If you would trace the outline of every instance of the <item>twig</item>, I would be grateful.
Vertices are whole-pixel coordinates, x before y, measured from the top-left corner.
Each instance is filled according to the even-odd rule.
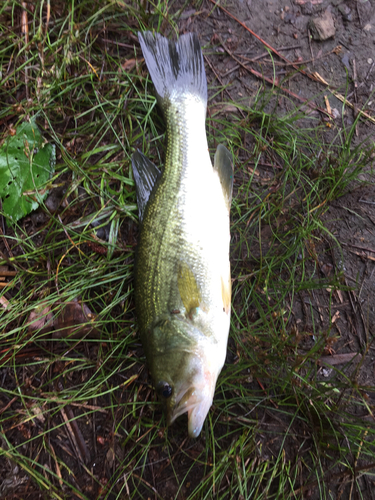
[[[259,385],[263,391],[266,396],[268,396],[267,392],[264,386],[260,380],[258,379],[260,378],[256,378],[257,381]],[[278,406],[270,397],[270,402],[271,402],[277,410]]]
[[[359,202],[366,203],[371,205],[375,205],[375,202],[367,201],[369,200],[364,200],[360,199]]]
[[[357,80],[356,60],[354,59],[352,61],[353,71],[353,75],[354,89],[354,93],[355,99],[357,102],[357,89],[358,85]]]
[[[305,65],[309,63],[314,62],[319,59],[321,59],[330,55],[333,53],[338,54],[341,50],[341,46],[339,45],[333,49],[314,58],[305,60],[286,63],[287,62],[274,62],[274,65],[275,64],[286,67],[286,66],[295,65]],[[265,60],[264,62],[273,62],[271,61]]]
[[[76,437],[73,431],[71,424],[67,415],[64,409],[65,408],[60,407],[60,412],[66,425],[67,429],[68,430],[67,435],[71,443],[76,455],[76,458],[78,458],[80,462],[84,463],[84,458],[81,452],[77,442]]]
[[[357,80],[356,61],[355,59],[352,60],[353,72],[354,92],[354,99],[355,103],[354,112],[356,116],[357,114],[357,108],[358,100],[357,89],[358,85]],[[358,138],[358,121],[355,126],[355,133]]]
[[[300,61],[290,62],[289,63],[269,60],[267,59],[262,62],[264,63],[268,63],[284,67],[297,65],[298,66],[305,65],[311,62],[315,62],[316,60],[321,59],[330,55],[333,53],[338,54],[341,50],[341,46],[339,45],[333,49],[313,59],[309,59]],[[248,62],[255,62],[262,57],[264,57],[264,55],[251,59],[241,55],[238,57],[240,57]],[[265,54],[268,55],[269,53]]]
[[[225,91],[229,98],[233,101],[233,100],[229,92],[226,87],[226,86],[221,79],[218,74],[215,70],[213,66],[207,56],[204,55],[204,58],[206,62],[207,63],[217,79],[222,86],[224,91]]]
[[[366,258],[370,260],[375,261],[375,257],[369,256],[368,255],[351,250],[348,249],[349,252],[363,258]]]
[[[237,55],[243,59],[249,62],[255,62],[269,55],[269,52],[267,51],[262,54],[257,56],[253,58],[247,58],[247,57],[240,54],[235,54]],[[293,45],[295,46],[283,47],[278,48],[278,51],[289,50],[290,50],[302,47],[300,46],[302,45]],[[295,64],[299,64],[301,63],[297,63]]]
[[[329,88],[329,85],[317,72],[312,73],[308,73],[305,71],[298,68],[297,64],[290,61],[283,56],[275,49],[264,40],[260,37],[226,9],[220,5],[217,4],[214,0],[210,0],[215,6],[219,8],[224,12],[231,18],[237,22],[245,29],[250,33],[285,62],[292,65],[298,72],[306,76],[312,80],[325,85],[328,87],[331,93],[333,93],[336,97],[347,105],[354,109],[355,107],[342,96],[340,94]],[[361,117],[364,117],[368,119],[373,123],[375,123],[375,119],[363,111],[361,110],[357,110]],[[261,77],[266,81],[271,82],[270,80],[251,69],[244,66],[247,70],[251,72],[256,76]],[[282,88],[283,91],[289,93],[300,100],[304,100],[303,99],[284,88]],[[326,111],[321,109],[322,108],[314,107],[325,114],[326,114]],[[276,85],[273,81],[272,85]],[[358,3],[357,6],[358,9]]]
[[[311,34],[310,29],[307,30],[308,35],[308,39],[310,50],[311,56],[312,58],[311,60],[313,67],[315,63],[314,60],[314,55],[311,41],[312,37]]]
[[[302,70],[294,63],[290,61],[286,58],[277,50],[269,44],[253,31],[249,28],[236,17],[223,7],[215,2],[214,0],[210,0],[215,6],[219,8],[224,12],[231,18],[241,25],[242,27],[256,38],[265,46],[271,50],[274,53],[281,59],[285,62],[293,66],[296,70],[309,78],[314,81],[318,81],[314,75],[306,72],[307,71]]]
[[[327,113],[327,111],[317,106],[309,101],[309,100],[299,96],[293,92],[281,86],[273,80],[270,79],[265,76],[257,71],[245,65],[227,48],[225,44],[221,41],[222,46],[226,51],[238,64],[251,73],[257,77],[269,83],[273,86],[276,86],[284,92],[304,103],[312,109],[317,110],[326,115],[330,117],[332,116]]]
[[[76,442],[82,457],[85,464],[90,463],[91,459],[90,453],[87,447],[83,436],[79,428],[74,414],[72,409],[68,406],[66,406],[66,413],[69,419],[71,427],[75,436]]]
[[[316,296],[314,290],[312,290],[312,292],[313,298],[319,312],[320,320],[323,325],[324,323],[324,318],[322,310],[322,307],[320,306],[318,300],[317,302]]]
[[[363,81],[358,85],[357,90],[363,86],[369,77],[375,64],[375,62],[374,60],[370,67]],[[354,94],[355,90],[354,89],[351,93],[346,96],[347,100],[348,99]]]
[[[360,12],[359,3],[361,3],[357,1],[356,4],[357,12],[359,20],[360,27],[361,27],[362,29],[363,25]]]
[[[0,235],[1,235],[5,246],[7,250],[10,257],[12,258],[14,257],[9,245],[6,236],[5,238],[5,233],[0,227]],[[7,260],[8,262],[8,259]]]
[[[28,21],[27,8],[27,4],[26,2],[22,2],[22,12],[21,16],[22,34],[24,35],[25,41],[25,62],[27,63],[27,47],[29,42]],[[29,98],[28,85],[28,69],[27,64],[26,64],[24,68],[25,80],[25,84],[26,96],[27,100]]]
[[[0,415],[8,409],[17,399],[17,397],[13,397],[13,398],[8,404],[1,408],[0,409]]]
[[[61,472],[57,458],[52,443],[49,444],[52,454],[52,456],[55,462],[56,472],[57,475],[59,479],[59,483],[61,488],[63,488],[63,481]]]
[[[369,248],[356,245],[348,243],[341,242],[343,243],[340,243],[344,246],[348,246],[362,250],[367,251],[373,253],[375,253],[375,250]]]
[[[45,32],[47,34],[48,27],[50,19],[50,10],[51,12],[50,5],[50,1],[47,1],[47,13],[46,17]]]
[[[210,68],[213,72],[215,76],[219,82],[223,87],[224,90],[232,102],[233,101],[234,101],[232,97],[227,89],[225,84],[222,81],[218,74],[215,70],[213,66],[207,56],[204,56],[205,61],[206,61]],[[242,118],[245,118],[245,116],[243,112],[239,108],[239,112],[241,113]]]
[[[0,282],[0,289],[3,288],[10,287],[15,284],[11,281],[12,282]]]
[[[326,85],[327,85],[328,89],[335,97],[341,101],[346,105],[353,109],[357,108],[351,103],[343,96],[334,90],[330,88],[330,86],[328,82],[322,77],[321,77],[319,73],[315,72],[314,74],[316,78],[320,80],[320,82]],[[357,113],[361,116],[359,117],[364,117],[369,120],[373,123],[375,124],[375,118],[374,118],[367,113],[359,109],[357,109]]]
[[[0,276],[4,277],[8,277],[15,276],[17,275],[17,271],[9,271],[2,268],[2,266],[0,266]]]

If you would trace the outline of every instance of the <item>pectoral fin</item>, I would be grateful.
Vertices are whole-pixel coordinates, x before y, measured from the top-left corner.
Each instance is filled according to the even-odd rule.
[[[226,202],[229,211],[231,206],[233,185],[233,171],[232,156],[230,152],[224,146],[220,144],[217,148],[214,159],[214,168],[218,173]]]
[[[145,156],[138,150],[132,155],[132,165],[135,183],[136,185],[136,191],[139,215],[139,220],[142,221],[146,205],[157,180],[161,174],[160,170]]]
[[[222,293],[223,307],[223,311],[227,314],[231,313],[230,312],[231,304],[231,280],[230,267],[229,270],[228,276],[222,276],[221,279]]]
[[[200,306],[201,300],[201,296],[199,288],[194,275],[190,268],[185,263],[181,262],[179,265],[178,276],[178,287],[182,301],[188,316],[192,315],[196,309]]]

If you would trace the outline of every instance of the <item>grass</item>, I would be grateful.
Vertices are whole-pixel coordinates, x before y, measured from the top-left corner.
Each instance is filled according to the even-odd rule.
[[[208,120],[209,145],[213,153],[218,142],[226,143],[235,156],[235,189],[232,209],[231,248],[233,287],[233,312],[227,362],[220,377],[213,405],[198,441],[188,440],[184,418],[169,429],[150,385],[134,315],[132,275],[137,234],[137,207],[129,157],[137,146],[159,165],[164,159],[164,130],[139,50],[134,48],[138,28],[177,31],[177,9],[164,3],[82,1],[53,4],[38,2],[27,12],[28,43],[21,29],[22,6],[5,1],[0,11],[2,34],[0,49],[2,84],[0,115],[2,141],[13,127],[34,116],[47,139],[57,146],[56,172],[49,186],[60,205],[51,211],[45,201],[38,213],[13,224],[3,216],[0,265],[17,272],[10,285],[0,289],[10,306],[0,308],[0,431],[0,495],[4,498],[75,498],[302,499],[312,491],[313,498],[339,498],[342,492],[361,495],[364,483],[373,484],[375,426],[369,394],[374,388],[360,382],[373,337],[363,346],[361,362],[337,366],[325,379],[318,361],[340,336],[333,319],[339,295],[347,292],[339,265],[325,275],[321,262],[340,249],[336,238],[327,230],[324,215],[331,202],[343,194],[371,165],[373,150],[369,143],[353,143],[354,124],[350,129],[334,125],[327,140],[327,128],[290,102],[291,111],[280,116],[275,109],[281,95],[261,87],[250,106],[231,102],[232,114],[212,113]],[[221,92],[211,74],[209,110],[215,108]],[[44,317],[44,324],[29,326]],[[53,314],[54,327],[48,326]]]

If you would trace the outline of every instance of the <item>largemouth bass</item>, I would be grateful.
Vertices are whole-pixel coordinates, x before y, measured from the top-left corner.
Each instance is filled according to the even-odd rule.
[[[207,102],[207,86],[203,58],[197,35],[191,33],[182,35],[176,43],[168,40],[160,35],[146,32],[138,35],[144,57],[155,88],[158,102],[163,111],[167,129],[167,148],[165,164],[162,172],[139,151],[134,153],[132,161],[141,226],[136,260],[135,279],[136,312],[143,346],[156,390],[166,406],[168,426],[182,413],[188,412],[188,431],[191,438],[199,435],[213,399],[217,379],[225,360],[230,322],[231,298],[231,284],[229,254],[229,215],[232,195],[233,177],[232,156],[224,146],[218,145],[213,167],[209,155],[205,126]]]

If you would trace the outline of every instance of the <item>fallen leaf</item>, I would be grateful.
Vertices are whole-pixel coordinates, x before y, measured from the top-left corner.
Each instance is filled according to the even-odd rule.
[[[55,147],[44,140],[35,122],[23,122],[18,128],[15,135],[8,137],[6,142],[0,149],[0,197],[2,201],[2,208],[5,214],[14,221],[17,221],[38,207],[47,194],[47,190],[43,188],[54,172],[55,164]]]
[[[35,308],[30,314],[28,318],[27,323],[29,334],[38,330],[42,330],[47,331],[52,330],[53,324],[53,315],[51,312],[51,307],[44,302],[43,302],[38,305]]]
[[[212,116],[218,113],[238,113],[239,111],[237,106],[230,104],[224,103],[220,103],[210,108],[210,112],[211,116]]]
[[[46,422],[45,421],[45,418],[43,414],[43,410],[36,404],[31,407],[31,410],[34,414],[37,419],[42,423]]]
[[[136,65],[137,61],[135,58],[133,58],[125,61],[121,66],[122,70],[126,72],[131,72],[129,71],[133,70]],[[141,62],[143,59],[139,61]]]
[[[56,330],[53,335],[54,338],[65,338],[70,337],[77,338],[81,338],[89,334],[94,337],[98,337],[98,331],[94,325],[95,316],[91,311],[86,304],[76,298],[75,300],[61,304],[61,311],[55,315],[54,326]]]
[[[362,359],[362,355],[358,353],[346,353],[342,354],[337,354],[330,356],[323,356],[318,360],[318,364],[330,365],[332,366],[340,364],[348,363],[354,359],[352,358],[356,358],[356,362],[358,362]]]

